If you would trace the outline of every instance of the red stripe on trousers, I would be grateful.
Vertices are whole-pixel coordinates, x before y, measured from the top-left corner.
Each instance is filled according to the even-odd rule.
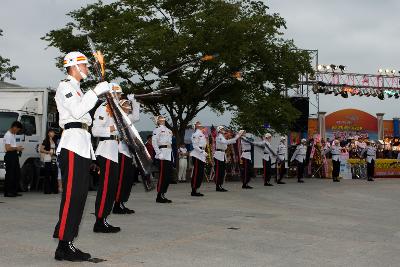
[[[220,161],[216,160],[216,183],[218,186],[219,182],[219,162]]]
[[[263,160],[263,166],[264,178],[264,182],[266,182],[266,162],[267,161]]]
[[[125,156],[123,153],[122,156],[120,168],[120,174],[118,186],[116,197],[116,200],[114,201],[119,202],[120,200],[120,196],[122,184],[123,177],[124,171],[125,160]]]
[[[68,174],[66,192],[66,198],[64,204],[59,231],[59,240],[63,240],[65,229],[66,222],[68,217],[68,213],[69,209],[72,191],[72,187],[74,171],[74,154],[72,151],[68,151]]]
[[[103,213],[108,189],[109,172],[110,170],[110,161],[108,158],[106,161],[106,167],[104,179],[102,196],[99,210],[98,217],[99,219],[102,218]]]
[[[244,162],[245,166],[244,167],[245,171],[244,180],[244,184],[247,184],[247,159],[244,159]]]
[[[195,189],[196,189],[197,176],[198,168],[198,159],[195,159],[194,175],[194,179],[192,188]]]
[[[158,182],[157,191],[158,192],[160,192],[162,182],[163,176],[163,162],[164,161],[160,160],[160,173]]]

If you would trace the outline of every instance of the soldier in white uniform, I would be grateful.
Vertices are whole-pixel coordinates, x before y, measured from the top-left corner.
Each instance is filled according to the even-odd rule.
[[[59,84],[56,92],[55,99],[59,115],[59,124],[64,130],[59,144],[57,150],[62,178],[63,188],[59,216],[59,220],[56,226],[53,237],[58,238],[59,243],[55,253],[55,259],[59,260],[78,261],[86,261],[91,257],[89,253],[85,253],[74,247],[72,241],[77,236],[87,196],[89,184],[89,169],[91,161],[95,159],[95,155],[92,147],[91,138],[88,128],[92,124],[92,119],[89,112],[95,106],[99,96],[110,91],[109,84],[106,82],[99,83],[93,90],[89,90],[84,94],[80,88],[80,81],[86,78],[88,73],[88,60],[84,54],[77,52],[71,52],[64,57],[64,66],[67,70],[68,75],[66,79]]]
[[[93,231],[99,233],[115,233],[120,231],[120,227],[114,227],[107,222],[107,218],[111,212],[114,202],[117,188],[118,178],[118,146],[119,142],[118,135],[118,131],[113,118],[111,110],[106,101],[97,108],[94,117],[92,132],[93,136],[98,137],[99,141],[96,151],[97,163],[100,169],[99,182],[95,204],[95,211],[96,221],[93,228]],[[120,87],[110,83],[111,90],[110,91],[117,99],[122,92]]]
[[[376,149],[375,142],[372,140],[371,140],[364,149],[361,154],[363,155],[366,154],[367,167],[367,171],[368,181],[374,181],[374,173],[376,157]]]
[[[244,132],[243,130],[239,131],[239,132],[234,138],[227,140],[224,135],[225,131],[223,126],[218,126],[217,129],[218,135],[216,139],[216,147],[214,153],[214,161],[215,175],[216,191],[221,192],[226,192],[227,190],[221,187],[224,181],[225,173],[225,161],[226,157],[225,152],[229,144],[233,144],[236,143],[237,139],[241,137]]]
[[[131,214],[135,213],[135,211],[126,207],[125,204],[129,199],[131,192],[132,187],[138,175],[138,170],[135,165],[136,163],[130,152],[128,147],[126,143],[122,140],[120,140],[118,149],[119,151],[119,174],[117,190],[113,210],[113,214]],[[124,99],[120,100],[120,105],[125,113],[127,114],[132,123],[139,121],[140,105],[135,99],[133,94],[130,94],[127,96],[128,100]]]
[[[241,159],[243,164],[242,173],[242,189],[250,189],[254,188],[248,185],[253,174],[253,166],[251,154],[252,144],[248,141],[253,141],[251,136],[250,134],[246,134],[246,138],[241,139]]]
[[[332,163],[333,167],[332,174],[333,182],[340,182],[339,178],[340,170],[340,162],[341,150],[340,141],[336,139],[334,140],[334,144],[330,147],[326,149],[325,148],[324,154],[330,152],[332,156]]]
[[[282,180],[284,176],[286,171],[285,164],[285,158],[287,153],[286,138],[287,137],[281,137],[281,140],[278,146],[277,153],[277,161],[276,161],[278,172],[276,183],[279,184],[286,184]]]
[[[264,140],[259,142],[253,142],[254,145],[261,146],[263,149],[263,170],[264,186],[273,186],[270,181],[272,172],[271,169],[272,164],[272,160],[277,157],[276,153],[273,150],[271,146],[271,142],[272,136],[269,132],[264,135]]]
[[[172,150],[172,138],[173,134],[165,125],[165,118],[161,115],[157,117],[157,123],[158,127],[153,131],[152,141],[152,145],[155,151],[155,158],[159,167],[159,176],[157,186],[157,192],[158,192],[156,200],[157,203],[171,203],[172,201],[166,198],[165,194],[167,191],[172,178],[172,163],[173,159]]]
[[[291,162],[296,161],[297,163],[297,173],[298,183],[304,183],[303,177],[304,173],[304,169],[305,165],[307,148],[307,141],[306,139],[302,139],[300,144],[296,147],[296,149],[293,154],[291,160]]]
[[[206,163],[207,154],[205,150],[207,144],[207,140],[202,130],[204,128],[198,120],[195,124],[195,131],[192,135],[191,140],[192,140],[193,150],[189,153],[192,158],[193,167],[192,174],[191,185],[192,189],[191,196],[203,196],[203,194],[197,191],[200,187],[204,177],[205,161]]]

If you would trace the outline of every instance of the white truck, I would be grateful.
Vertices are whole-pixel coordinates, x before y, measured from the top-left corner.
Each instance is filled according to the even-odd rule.
[[[56,113],[48,112],[52,109],[49,105],[49,97],[54,96],[54,90],[47,88],[25,88],[18,85],[2,82],[0,82],[0,174],[0,180],[4,180],[5,175],[5,171],[3,138],[13,121],[17,120],[21,122],[23,126],[23,130],[17,135],[17,144],[23,146],[24,150],[19,158],[21,169],[21,175],[20,186],[23,191],[29,190],[34,180],[38,178],[40,165],[40,155],[38,149],[45,136],[47,128],[51,127],[56,124]],[[50,102],[52,102],[52,97],[50,97]]]

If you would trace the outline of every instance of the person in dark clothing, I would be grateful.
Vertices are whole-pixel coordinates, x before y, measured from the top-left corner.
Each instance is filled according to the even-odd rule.
[[[23,148],[22,146],[17,146],[16,139],[16,135],[22,128],[22,124],[18,121],[14,121],[9,129],[4,136],[3,140],[5,153],[4,160],[6,166],[6,170],[4,188],[4,197],[11,197],[22,196],[18,192],[18,187],[20,176],[20,167],[19,162],[18,153],[22,152]]]
[[[55,132],[50,128],[47,132],[46,137],[43,142],[40,148],[40,152],[42,155],[42,161],[44,162],[45,172],[45,176],[43,189],[45,194],[58,193],[58,180],[57,182],[58,174],[58,169],[56,161],[56,144],[54,140]]]

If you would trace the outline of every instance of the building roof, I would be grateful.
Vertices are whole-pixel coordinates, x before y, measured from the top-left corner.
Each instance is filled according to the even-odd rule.
[[[17,88],[21,87],[20,85],[6,82],[2,81],[0,81],[0,88]]]

